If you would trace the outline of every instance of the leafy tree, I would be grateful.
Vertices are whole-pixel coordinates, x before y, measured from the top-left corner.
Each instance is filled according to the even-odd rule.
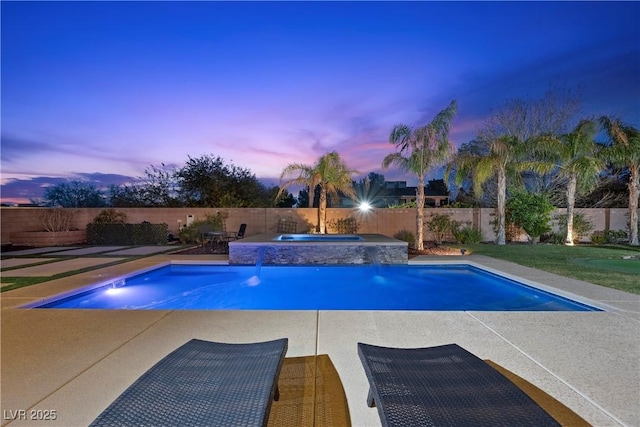
[[[132,187],[127,194],[135,198],[137,196],[141,206],[150,207],[182,207],[184,204],[179,195],[175,169],[169,170],[166,165],[162,162],[161,167],[151,166],[145,170],[145,175]]]
[[[629,212],[629,245],[639,245],[638,230],[638,207],[640,195],[640,133],[638,129],[622,122],[618,119],[604,116],[600,118],[600,122],[610,138],[610,143],[604,151],[605,159],[615,166],[628,169],[629,176],[629,180],[627,185],[629,193],[629,200],[628,204]]]
[[[285,189],[278,197],[279,187],[274,186],[268,189],[264,203],[265,206],[271,206],[279,208],[289,208],[293,207],[296,203],[296,198]]]
[[[593,139],[597,131],[597,124],[591,120],[581,120],[572,132],[565,134],[558,138],[551,136],[545,136],[539,139],[537,148],[543,153],[550,152],[558,166],[558,178],[566,180],[566,207],[567,211],[566,222],[565,245],[574,245],[574,209],[577,192],[583,192],[594,187],[597,182],[599,172],[605,167],[604,162],[599,154],[599,147]]]
[[[189,157],[184,167],[180,168],[175,174],[179,188],[179,193],[185,202],[185,206],[204,207],[260,207],[267,190],[249,170],[230,164],[225,164],[222,158],[208,155],[197,158]]]
[[[281,186],[278,194],[278,198],[286,188],[292,185],[305,185],[311,188],[319,187],[320,193],[318,211],[318,231],[323,234],[326,233],[326,218],[327,196],[338,197],[338,191],[350,197],[355,197],[355,193],[352,186],[351,175],[357,172],[349,169],[340,157],[338,153],[334,151],[321,156],[315,165],[307,165],[296,163],[287,165],[284,169],[281,175],[281,180],[286,180]]]
[[[551,214],[554,208],[546,195],[539,193],[532,193],[525,191],[517,191],[509,200],[506,207],[509,220],[522,229],[528,234],[531,243],[534,243],[537,238],[544,233],[550,232],[552,228],[550,224],[551,218]]]
[[[388,155],[383,159],[382,166],[385,169],[394,164],[403,171],[414,173],[418,179],[416,203],[416,249],[421,251],[424,247],[424,232],[423,228],[424,218],[424,206],[425,200],[424,189],[425,175],[433,168],[446,162],[451,154],[452,146],[448,138],[450,128],[453,117],[457,112],[457,105],[454,99],[448,107],[438,113],[428,125],[414,129],[407,125],[403,124],[396,125],[391,132],[389,142],[395,145],[397,152]]]
[[[76,180],[71,180],[73,181],[61,183],[51,187],[46,188],[44,194],[44,198],[49,206],[57,206],[71,208],[102,207],[106,205],[104,194],[92,184]]]
[[[309,198],[309,188],[307,187],[300,190],[296,199],[296,206],[298,207],[302,207],[311,206]]]
[[[110,201],[110,205],[114,207],[144,207],[143,195],[140,187],[132,185],[111,185],[109,189],[108,198]]]

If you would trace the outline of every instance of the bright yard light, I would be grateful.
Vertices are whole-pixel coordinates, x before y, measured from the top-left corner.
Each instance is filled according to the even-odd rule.
[[[372,207],[367,201],[362,201],[359,206],[359,210],[365,212],[369,211],[373,208]]]

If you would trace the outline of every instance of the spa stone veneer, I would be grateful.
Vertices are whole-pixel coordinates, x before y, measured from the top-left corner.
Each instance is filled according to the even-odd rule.
[[[289,265],[296,264],[300,265],[327,264],[406,264],[408,260],[408,243],[379,234],[363,234],[357,235],[362,240],[348,239],[340,240],[276,240],[281,234],[259,234],[236,241],[229,242],[229,264],[242,265],[256,265],[260,259],[263,265]],[[342,235],[318,235],[319,239],[323,239],[323,236],[334,236],[338,237]],[[304,235],[308,238],[314,235]]]

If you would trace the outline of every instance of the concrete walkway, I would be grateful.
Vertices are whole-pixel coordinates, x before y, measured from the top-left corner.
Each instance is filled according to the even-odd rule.
[[[345,389],[353,426],[380,426],[377,410],[366,407],[368,384],[357,354],[356,342],[399,347],[419,347],[457,343],[481,358],[492,360],[541,388],[596,426],[640,425],[640,296],[614,290],[481,256],[451,257],[417,257],[412,263],[467,262],[522,278],[526,282],[604,309],[600,312],[454,312],[348,311],[134,311],[35,309],[19,309],[21,305],[89,284],[173,260],[190,261],[225,262],[225,256],[157,255],[11,291],[1,294],[2,319],[2,410],[5,415],[32,410],[56,411],[56,420],[41,422],[4,417],[1,424],[14,426],[35,425],[79,426],[88,424],[129,385],[146,370],[175,348],[192,338],[226,342],[249,342],[289,337],[288,357],[328,354],[339,373]]]

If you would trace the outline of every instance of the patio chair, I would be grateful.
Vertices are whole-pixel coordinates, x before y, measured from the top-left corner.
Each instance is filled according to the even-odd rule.
[[[358,352],[370,385],[367,403],[369,407],[376,406],[383,426],[442,426],[460,425],[465,426],[557,426],[561,425],[518,387],[481,359],[455,344],[426,348],[405,349],[380,347],[358,342]]]
[[[94,420],[91,426],[114,426],[131,425],[164,426],[198,425],[203,426],[267,426],[272,400],[279,398],[277,382],[289,341],[285,338],[273,341],[245,344],[226,344],[193,339],[180,347],[161,360],[140,377]]]
[[[246,232],[247,224],[244,223],[240,225],[238,232],[231,232],[227,233],[227,237],[228,241],[237,240],[244,238],[245,232]]]

